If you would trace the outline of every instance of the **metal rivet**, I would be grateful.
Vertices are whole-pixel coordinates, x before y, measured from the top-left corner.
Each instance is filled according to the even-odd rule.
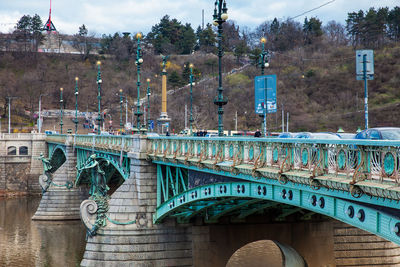
[[[323,209],[325,206],[325,201],[323,197],[320,197],[319,201],[318,202],[319,207]]]
[[[357,214],[357,218],[362,222],[364,222],[365,218],[365,214],[364,210],[360,209],[362,210],[359,210]]]
[[[281,193],[281,197],[284,199],[286,199],[286,191],[284,188]]]
[[[288,197],[289,200],[292,200],[293,198],[293,194],[292,190],[289,190],[288,193],[289,196]]]
[[[346,209],[346,214],[351,218],[355,217],[354,216],[354,210],[353,206],[349,206],[347,210]]]

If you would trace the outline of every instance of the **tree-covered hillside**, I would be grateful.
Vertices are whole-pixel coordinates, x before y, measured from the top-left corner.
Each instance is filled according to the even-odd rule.
[[[290,113],[290,131],[335,131],[340,125],[347,131],[355,131],[358,126],[363,126],[363,112],[364,94],[363,83],[355,79],[355,49],[375,49],[375,79],[369,82],[370,126],[397,126],[398,106],[400,102],[399,67],[400,7],[390,10],[385,8],[349,13],[345,26],[332,20],[324,25],[317,17],[306,18],[303,24],[290,20],[275,19],[262,24],[253,31],[229,21],[224,24],[223,44],[225,55],[223,59],[224,93],[229,99],[224,116],[225,128],[233,130],[237,111],[239,128],[253,130],[260,127],[260,118],[254,114],[254,77],[260,74],[258,60],[261,52],[259,40],[264,35],[267,39],[266,48],[269,52],[269,66],[265,74],[276,74],[278,78],[278,113],[268,116],[268,124],[273,132],[281,129],[281,108]],[[15,128],[21,128],[35,123],[33,112],[38,109],[39,94],[47,94],[43,98],[43,109],[59,109],[59,88],[64,87],[65,109],[75,109],[74,94],[75,76],[79,77],[79,110],[97,111],[96,61],[101,60],[103,87],[102,106],[112,116],[115,128],[119,126],[119,104],[118,91],[121,87],[131,106],[136,101],[136,67],[134,63],[137,43],[132,35],[119,33],[93,38],[83,24],[76,35],[71,37],[80,48],[81,54],[35,53],[35,47],[43,40],[37,31],[38,17],[22,17],[15,32],[1,38],[0,67],[0,113],[3,118],[7,117],[7,97],[17,97],[13,103]],[[141,97],[145,96],[146,84],[142,82],[149,78],[153,94],[151,98],[151,116],[154,120],[160,115],[161,89],[161,54],[169,54],[168,71],[169,88],[168,113],[172,119],[171,126],[176,132],[184,128],[184,106],[189,104],[189,87],[183,87],[189,83],[188,63],[193,63],[196,82],[193,90],[195,127],[199,129],[215,129],[217,125],[217,112],[213,100],[216,95],[218,66],[215,28],[211,24],[193,29],[191,25],[182,23],[166,15],[143,39],[144,63],[142,67]],[[8,47],[6,40],[14,40]],[[131,119],[131,107],[128,114]]]

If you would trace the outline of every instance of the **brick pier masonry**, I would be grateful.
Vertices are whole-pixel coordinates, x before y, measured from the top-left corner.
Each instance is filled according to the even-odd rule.
[[[44,155],[47,150],[46,141],[46,135],[44,134],[16,133],[10,134],[1,133],[0,136],[0,190],[7,192],[14,192],[32,194],[41,192],[38,180],[39,175],[43,172],[42,162],[36,159],[42,152]]]
[[[168,222],[161,225],[153,225],[152,218],[156,208],[157,190],[156,167],[150,162],[146,160],[146,138],[138,136],[129,155],[131,159],[131,177],[113,193],[109,202],[109,209],[108,216],[113,220],[121,222],[135,221],[135,223],[127,225],[119,225],[108,221],[106,227],[101,228],[96,236],[88,238],[86,249],[81,265],[86,266],[193,266],[192,255],[191,227],[179,226],[173,222]]]
[[[35,220],[49,220],[53,221],[62,220],[80,220],[79,208],[82,201],[88,198],[87,187],[81,187],[77,188],[74,186],[76,175],[76,154],[73,145],[73,140],[72,135],[69,135],[65,144],[65,161],[53,174],[52,182],[46,192],[44,192],[38,208],[32,219]],[[71,187],[66,186],[69,181]]]

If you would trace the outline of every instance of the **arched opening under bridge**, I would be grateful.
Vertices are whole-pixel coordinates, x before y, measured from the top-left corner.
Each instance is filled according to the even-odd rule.
[[[226,266],[227,267],[240,267],[244,266],[261,267],[306,267],[307,265],[303,258],[296,250],[291,247],[272,240],[260,240],[245,245],[237,250],[230,258]]]

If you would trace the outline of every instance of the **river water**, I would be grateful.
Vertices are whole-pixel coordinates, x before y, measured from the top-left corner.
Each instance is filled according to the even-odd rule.
[[[71,266],[79,266],[81,260],[85,249],[85,229],[81,221],[57,222],[32,221],[31,218],[35,212],[40,202],[40,198],[26,197],[11,199],[0,199],[0,266],[24,267],[29,266],[63,266],[67,267]]]

